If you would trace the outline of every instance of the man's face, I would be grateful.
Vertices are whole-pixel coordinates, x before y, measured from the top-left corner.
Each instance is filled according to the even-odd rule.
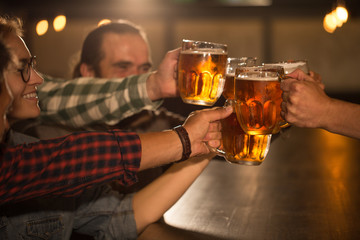
[[[122,78],[131,75],[137,75],[149,72],[152,66],[150,58],[149,53],[148,45],[140,35],[136,34],[128,34],[106,33],[103,38],[102,47],[102,51],[104,55],[103,59],[99,62],[100,73],[102,78]]]
[[[29,69],[30,76],[27,83],[24,82],[20,71],[9,71],[5,73],[5,77],[13,95],[14,99],[11,111],[9,113],[9,118],[18,119],[24,119],[33,118],[37,117],[40,113],[40,109],[38,105],[37,86],[43,82],[43,80],[35,70],[31,66]],[[5,40],[9,48],[11,48],[15,55],[19,61],[19,68],[22,69],[27,66],[30,61],[31,57],[30,53],[23,40],[18,35],[10,34]]]

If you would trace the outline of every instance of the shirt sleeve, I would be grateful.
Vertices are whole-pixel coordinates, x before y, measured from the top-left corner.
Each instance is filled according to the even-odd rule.
[[[136,133],[114,130],[105,132],[85,132],[75,133],[64,137],[48,140],[43,140],[35,143],[18,145],[11,147],[2,144],[0,151],[1,160],[0,167],[0,204],[44,196],[62,196],[66,197],[78,195],[85,189],[93,185],[100,184],[116,179],[121,185],[128,186],[136,182],[141,159],[141,144],[139,136]]]
[[[47,122],[51,121],[59,124],[75,128],[84,127],[95,124],[103,124],[114,125],[123,119],[146,109],[151,110],[157,109],[162,103],[162,101],[151,101],[147,95],[146,84],[146,80],[151,73],[131,76],[125,78],[119,79],[85,78],[78,78],[71,80],[67,80],[51,77],[44,75],[44,83],[38,87],[38,94],[41,110],[40,121]]]

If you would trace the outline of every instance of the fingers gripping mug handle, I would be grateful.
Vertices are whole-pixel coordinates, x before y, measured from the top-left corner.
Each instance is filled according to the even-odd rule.
[[[206,141],[207,146],[211,152],[215,153],[220,156],[225,158],[226,154],[225,151],[221,150],[222,149],[211,147]]]

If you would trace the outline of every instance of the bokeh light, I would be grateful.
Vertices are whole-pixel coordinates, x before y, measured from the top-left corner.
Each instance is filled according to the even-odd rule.
[[[48,28],[49,25],[47,20],[42,20],[38,22],[36,26],[36,32],[39,36],[43,35],[47,32]]]
[[[343,21],[339,18],[336,12],[336,10],[333,10],[331,13],[332,16],[334,16],[336,23],[337,27],[341,27],[343,25]]]
[[[337,7],[331,12],[325,16],[323,22],[323,26],[326,32],[332,33],[338,28],[342,27],[345,22],[347,22],[348,18],[348,12],[345,6],[344,7],[344,3],[340,4],[338,3]]]
[[[344,23],[347,21],[348,17],[348,12],[346,8],[341,6],[338,6],[336,9],[336,14],[339,19]]]
[[[326,15],[324,19],[323,24],[324,28],[327,32],[332,33],[334,32],[337,26],[336,19],[331,13],[330,13]]]
[[[64,15],[60,15],[56,17],[53,22],[53,26],[55,31],[57,32],[61,31],[65,28],[66,24],[66,17]]]

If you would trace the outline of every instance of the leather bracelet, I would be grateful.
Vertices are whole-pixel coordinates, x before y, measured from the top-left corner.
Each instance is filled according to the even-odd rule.
[[[182,157],[180,160],[176,161],[176,163],[181,162],[186,160],[190,157],[191,151],[191,145],[190,141],[189,136],[186,130],[183,126],[180,125],[172,129],[178,134],[178,135],[181,141],[183,149]]]

